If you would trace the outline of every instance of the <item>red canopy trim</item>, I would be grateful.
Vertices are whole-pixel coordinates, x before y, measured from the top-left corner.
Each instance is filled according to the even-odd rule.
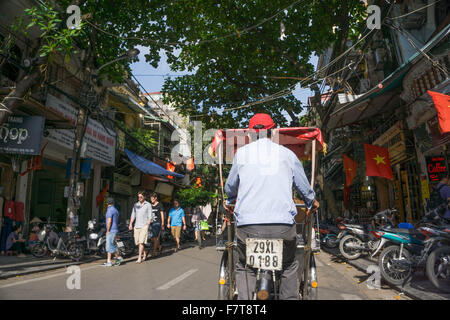
[[[311,155],[311,145],[313,140],[317,140],[316,150],[326,152],[326,144],[324,143],[321,131],[317,128],[305,127],[291,127],[287,128],[279,128],[273,129],[273,141],[278,143],[288,148],[296,154],[299,159],[309,159]],[[223,140],[226,140],[225,147],[228,151],[224,151],[225,154],[230,154],[230,150],[228,148],[233,147],[232,154],[234,155],[238,148],[249,143],[248,134],[256,134],[254,130],[246,129],[227,129],[217,131],[209,148],[209,154],[213,157],[215,156],[215,152]]]

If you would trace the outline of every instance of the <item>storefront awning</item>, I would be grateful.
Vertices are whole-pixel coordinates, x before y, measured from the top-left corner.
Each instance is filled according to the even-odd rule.
[[[125,148],[124,150],[128,157],[136,168],[137,168],[144,173],[147,174],[159,176],[172,176],[183,179],[184,175],[169,171],[163,168],[155,163],[140,156],[135,154],[129,150]]]

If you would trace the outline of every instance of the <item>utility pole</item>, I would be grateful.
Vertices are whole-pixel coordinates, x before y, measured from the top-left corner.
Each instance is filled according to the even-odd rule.
[[[106,63],[96,70],[90,71],[88,74],[88,79],[85,79],[83,87],[81,91],[81,105],[78,112],[76,125],[73,151],[72,156],[72,163],[70,172],[69,187],[68,201],[66,219],[66,232],[71,232],[74,226],[73,223],[74,218],[77,214],[77,212],[80,207],[80,198],[77,193],[80,170],[80,156],[82,144],[84,138],[89,117],[90,111],[98,107],[99,101],[97,93],[94,90],[94,78],[97,79],[98,72],[104,67],[120,60],[134,58],[139,54],[139,50],[135,49],[131,49],[119,57],[111,61]]]

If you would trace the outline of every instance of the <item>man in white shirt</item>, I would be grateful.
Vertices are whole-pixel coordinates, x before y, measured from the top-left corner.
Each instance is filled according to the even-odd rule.
[[[152,207],[150,203],[145,200],[145,192],[141,190],[138,194],[138,200],[133,207],[129,227],[130,232],[133,228],[133,222],[136,221],[134,228],[134,236],[136,245],[139,246],[139,257],[136,263],[140,263],[146,260],[146,253],[143,246],[147,243],[148,231],[151,222],[153,217]]]

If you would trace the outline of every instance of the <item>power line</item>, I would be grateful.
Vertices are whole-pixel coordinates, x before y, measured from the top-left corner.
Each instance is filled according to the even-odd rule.
[[[236,36],[240,37],[240,35],[248,32],[261,26],[267,22],[270,21],[286,10],[290,9],[290,8],[305,0],[297,0],[285,8],[280,10],[276,13],[268,18],[265,19],[260,22],[259,23],[227,35],[211,39],[199,40],[192,42],[188,43],[184,42],[165,42],[163,43],[157,40],[151,38],[143,37],[123,37],[107,31],[103,29],[91,22],[87,20],[85,20],[88,24],[95,28],[99,31],[106,34],[117,38],[123,40],[134,40],[147,41],[163,45],[172,46],[178,46],[197,45],[217,41]]]
[[[406,14],[390,18],[388,17],[387,19],[393,20],[402,18],[412,14],[416,12],[420,11],[433,5],[443,0],[438,0],[434,2],[425,6],[410,12]]]

